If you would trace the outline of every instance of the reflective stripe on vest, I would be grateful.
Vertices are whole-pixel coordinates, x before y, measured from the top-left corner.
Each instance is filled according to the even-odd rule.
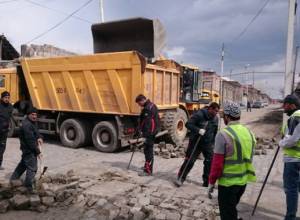
[[[297,141],[296,146],[289,148],[285,148],[283,149],[284,155],[291,157],[298,158],[300,159],[300,140],[298,140],[298,143]],[[295,111],[290,117],[290,120],[293,121],[294,117],[300,117],[300,110]],[[291,133],[288,131],[287,133],[286,129],[290,129],[286,123],[283,130],[285,132],[282,134],[287,134]]]
[[[254,149],[256,142],[254,135],[244,126],[239,124],[231,125],[224,129],[223,131],[232,139],[233,143],[234,150],[233,155],[225,158],[224,165],[223,173],[219,181],[219,185],[227,186],[238,185],[244,185],[248,183],[248,182],[252,182],[256,181],[255,170],[252,164],[253,154]]]

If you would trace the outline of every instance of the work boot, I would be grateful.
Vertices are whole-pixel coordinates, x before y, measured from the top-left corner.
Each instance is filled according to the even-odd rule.
[[[178,179],[177,178],[174,182],[175,186],[180,187],[183,185],[183,181]]]
[[[144,166],[143,171],[138,174],[140,176],[151,176],[152,174],[152,168],[150,162],[148,162],[146,161]]]

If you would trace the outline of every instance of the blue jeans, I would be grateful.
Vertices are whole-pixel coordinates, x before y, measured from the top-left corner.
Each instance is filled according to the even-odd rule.
[[[287,211],[286,212],[285,220],[295,220],[296,218],[297,211],[298,205],[298,195],[300,187],[299,188],[300,168],[300,162],[288,162],[284,164],[284,172],[283,176],[284,184],[284,189],[286,196]]]

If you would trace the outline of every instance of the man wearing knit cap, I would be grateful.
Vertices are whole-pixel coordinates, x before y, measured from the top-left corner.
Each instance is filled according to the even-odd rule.
[[[289,117],[289,118],[285,126],[284,125],[282,131],[283,139],[279,142],[279,146],[283,149],[284,155],[284,164],[283,181],[284,189],[286,196],[286,213],[285,220],[295,220],[297,212],[298,204],[298,195],[300,188],[299,184],[300,184],[300,128],[300,102],[298,98],[294,95],[288,95],[284,100],[283,107],[285,112]]]
[[[15,180],[20,178],[26,170],[26,175],[24,183],[25,187],[27,188],[29,192],[33,192],[34,181],[35,175],[37,171],[37,158],[42,156],[41,151],[39,146],[42,142],[41,136],[38,131],[36,123],[37,119],[37,109],[32,107],[28,109],[26,119],[22,123],[22,125],[20,129],[19,136],[21,146],[22,156],[21,160],[12,175],[10,180]]]
[[[3,157],[6,147],[7,138],[9,129],[9,126],[13,110],[13,106],[10,103],[10,96],[9,92],[5,91],[1,93],[0,110],[0,170],[1,170],[5,169],[2,167]]]
[[[221,220],[238,220],[237,206],[241,197],[245,191],[247,183],[256,181],[255,170],[252,164],[253,152],[255,148],[256,140],[252,132],[239,122],[241,115],[240,107],[235,103],[227,103],[224,107],[224,117],[223,117],[226,127],[216,134],[214,153],[209,180],[208,196],[211,198],[217,179],[218,181],[218,198]]]

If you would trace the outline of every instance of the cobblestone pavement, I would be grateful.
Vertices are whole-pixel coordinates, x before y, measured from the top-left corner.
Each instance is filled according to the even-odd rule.
[[[45,163],[49,168],[49,173],[65,172],[72,169],[78,174],[86,176],[96,176],[104,172],[113,168],[126,173],[127,166],[131,153],[126,149],[122,152],[111,154],[101,153],[96,151],[92,148],[83,149],[71,149],[60,146],[59,141],[51,140],[44,143],[44,151]],[[257,215],[251,219],[282,219],[285,211],[285,198],[282,187],[282,169],[283,171],[282,155],[279,155],[273,169],[268,183],[263,194],[257,210]],[[142,153],[136,153],[130,171],[128,171],[128,176],[133,177],[137,182],[159,187],[174,188],[172,181],[173,181],[181,164],[182,159],[178,158],[170,159],[156,158],[154,167],[155,175],[152,177],[138,177],[136,172],[142,166],[144,159]],[[255,166],[257,170],[258,182],[248,186],[246,192],[243,197],[239,208],[241,216],[245,219],[250,219],[250,214],[258,194],[263,180],[266,174],[274,154],[276,150],[268,150],[268,155],[255,156]],[[10,138],[8,142],[4,160],[5,171],[0,171],[0,179],[8,178],[17,164],[20,158],[19,141],[17,138]],[[206,189],[201,187],[202,160],[198,160],[193,169],[186,184],[181,188],[177,189],[178,192],[189,192],[192,190],[199,191],[201,196],[206,196]],[[265,109],[254,111],[249,117],[257,119],[269,111]],[[17,219],[20,214],[12,214],[10,213],[5,216],[5,219]],[[26,211],[22,216],[26,219]],[[247,118],[246,123],[252,120]],[[0,219],[4,219],[3,216],[0,215]],[[213,201],[216,202],[216,197]]]

